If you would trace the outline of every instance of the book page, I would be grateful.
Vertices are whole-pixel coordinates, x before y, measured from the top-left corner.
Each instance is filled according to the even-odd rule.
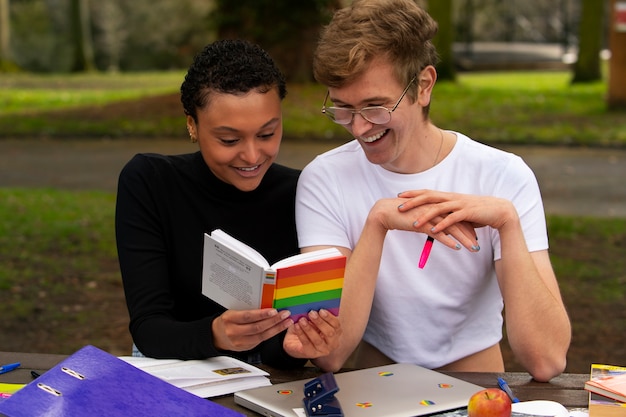
[[[202,294],[228,309],[244,310],[249,309],[256,309],[260,307],[263,278],[265,276],[263,267],[244,257],[224,244],[216,241],[209,235],[205,234],[202,280]]]
[[[303,263],[308,262],[315,260],[324,259],[337,256],[342,256],[341,252],[337,248],[331,247],[333,248],[327,248],[314,251],[297,254],[281,260],[273,264],[271,268],[275,270],[279,268],[286,267]]]
[[[258,251],[228,234],[220,229],[215,229],[210,235],[212,239],[225,245],[247,258],[251,261],[266,268],[271,267],[267,261]]]

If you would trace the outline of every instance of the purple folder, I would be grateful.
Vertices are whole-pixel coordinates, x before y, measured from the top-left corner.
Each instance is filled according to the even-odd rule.
[[[179,416],[214,416],[219,417],[244,416],[239,413],[208,400],[198,397],[147,373],[93,346],[85,346],[63,361],[18,391],[0,404],[0,414],[10,417],[55,416],[130,416],[134,417]]]

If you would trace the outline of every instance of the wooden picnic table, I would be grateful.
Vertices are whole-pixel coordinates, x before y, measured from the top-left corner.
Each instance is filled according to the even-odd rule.
[[[528,373],[518,372],[493,373],[489,372],[442,372],[455,377],[484,387],[497,387],[497,377],[503,377],[521,401],[536,400],[552,400],[562,404],[569,409],[585,409],[588,405],[588,393],[584,389],[584,384],[589,378],[589,374],[578,374],[566,373],[559,376],[546,383],[534,381]],[[0,374],[0,383],[29,383],[33,379],[31,372],[43,373],[65,359],[68,355],[10,352],[0,352],[0,364],[20,362],[21,366],[17,369],[5,374]],[[270,380],[274,384],[304,379],[312,379],[322,374],[319,369],[312,367],[306,367],[294,370],[279,370],[264,366],[259,366],[270,374]],[[234,403],[233,395],[226,395],[210,399],[213,401],[249,416],[257,416],[259,415]]]

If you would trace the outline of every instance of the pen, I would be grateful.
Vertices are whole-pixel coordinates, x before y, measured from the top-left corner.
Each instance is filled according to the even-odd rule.
[[[17,363],[8,364],[0,366],[0,374],[3,374],[11,371],[19,367],[21,365],[19,362]]]
[[[499,377],[498,378],[498,385],[500,388],[502,390],[507,394],[513,403],[515,403],[519,402],[519,400],[513,393],[507,382],[503,379]]]
[[[421,253],[418,266],[420,267],[418,268],[424,268],[425,265],[428,259],[434,241],[434,237],[428,236]]]

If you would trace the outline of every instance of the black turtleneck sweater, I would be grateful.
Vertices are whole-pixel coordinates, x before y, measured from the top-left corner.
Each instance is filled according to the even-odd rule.
[[[295,193],[299,171],[275,164],[271,166],[257,189],[245,193],[215,177],[198,152],[191,154],[168,156],[149,154],[137,154],[124,168],[119,177],[115,223],[118,253],[126,299],[130,317],[130,332],[139,350],[147,356],[158,358],[198,359],[227,354],[245,360],[255,356],[268,365],[283,368],[301,366],[305,361],[289,357],[282,348],[283,333],[246,352],[230,352],[218,351],[213,344],[212,321],[224,311],[222,307],[201,294],[203,243],[203,234],[219,228],[258,250],[271,264],[283,258],[299,252],[294,217]]]

